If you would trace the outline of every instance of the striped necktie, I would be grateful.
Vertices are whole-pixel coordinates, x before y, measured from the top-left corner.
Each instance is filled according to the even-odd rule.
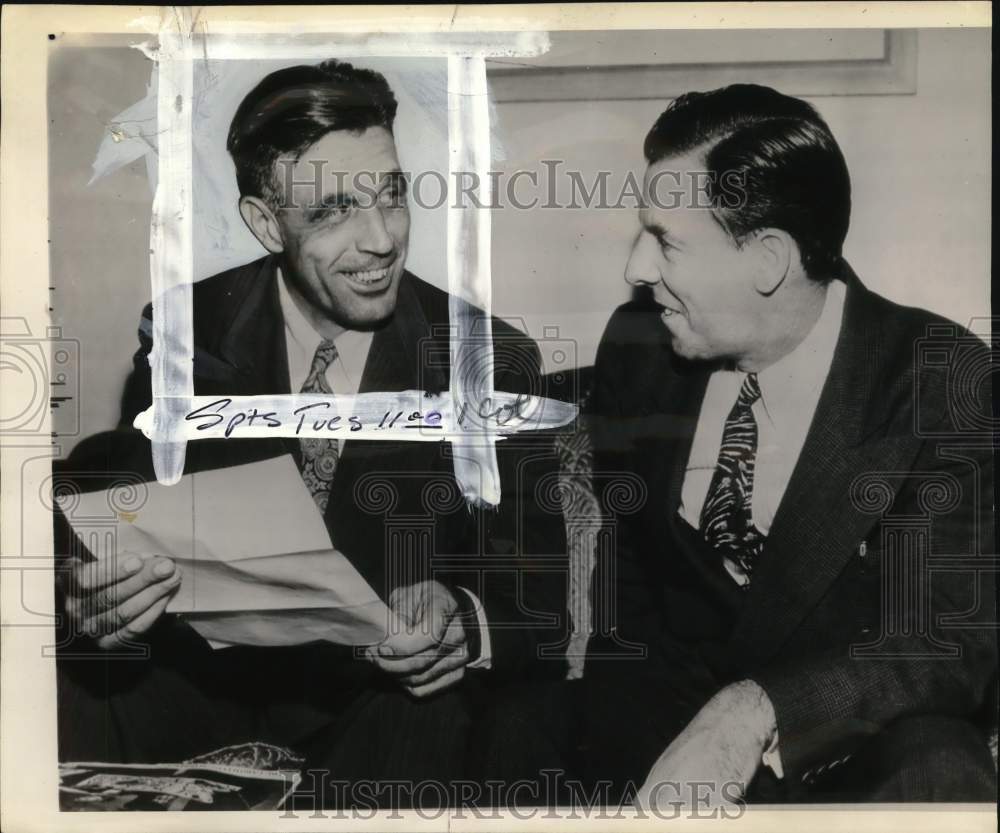
[[[756,375],[752,373],[747,375],[725,424],[717,465],[701,512],[700,529],[706,541],[725,556],[738,564],[749,580],[754,564],[764,546],[764,537],[755,527],[752,520],[752,500],[755,462],[758,439],[757,425],[751,406],[762,396]]]
[[[314,437],[301,437],[300,444],[302,455],[301,472],[304,481],[321,513],[325,513],[339,457],[339,445],[337,440]],[[333,340],[324,340],[319,345],[314,356],[309,373],[301,389],[301,393],[333,395],[333,392],[326,378],[326,372],[330,364],[338,358],[338,352]]]

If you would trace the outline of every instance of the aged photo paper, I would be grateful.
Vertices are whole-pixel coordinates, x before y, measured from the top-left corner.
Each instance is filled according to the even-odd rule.
[[[4,830],[282,830],[679,829],[984,831],[996,829],[998,683],[991,270],[991,4],[826,2],[367,6],[7,6],[3,7],[0,251],[0,823]]]

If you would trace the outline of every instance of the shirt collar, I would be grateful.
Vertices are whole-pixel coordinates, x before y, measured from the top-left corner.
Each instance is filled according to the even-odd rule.
[[[837,279],[829,283],[820,316],[808,334],[795,349],[757,374],[762,403],[771,421],[779,428],[796,419],[807,399],[822,387],[829,372],[841,328],[846,290],[845,284]]]
[[[320,345],[325,339],[313,326],[298,307],[287,288],[286,281],[279,266],[277,270],[279,299],[285,325],[286,339],[297,346],[303,355],[308,366]],[[333,340],[337,348],[338,357],[348,378],[355,390],[359,388],[373,337],[373,333],[369,331],[345,330]]]

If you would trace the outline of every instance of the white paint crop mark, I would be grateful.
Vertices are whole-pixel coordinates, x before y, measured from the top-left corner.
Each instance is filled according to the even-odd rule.
[[[537,397],[526,399],[493,389],[493,347],[491,330],[490,209],[456,206],[455,171],[475,172],[483,189],[479,204],[489,206],[490,126],[485,57],[538,55],[549,49],[547,33],[412,33],[264,35],[260,34],[200,34],[197,51],[190,9],[181,8],[163,16],[156,46],[140,45],[144,53],[158,64],[157,130],[161,132],[158,161],[158,180],[152,215],[150,268],[153,298],[158,300],[150,358],[153,402],[134,422],[152,441],[154,468],[160,483],[177,483],[183,472],[187,440],[215,436],[331,436],[301,419],[297,409],[314,405],[346,419],[355,416],[363,426],[352,434],[367,439],[449,440],[455,445],[455,476],[462,493],[471,504],[496,506],[501,498],[495,443],[513,432],[561,426],[575,418],[576,406]],[[448,400],[415,391],[324,398],[324,407],[307,395],[271,397],[227,397],[227,418],[209,424],[190,416],[221,398],[194,396],[192,299],[193,261],[192,232],[192,140],[193,62],[196,55],[205,59],[253,59],[393,56],[449,58],[449,164],[448,271],[451,325],[451,376]],[[437,413],[440,427],[424,426],[417,430],[374,425],[380,414],[391,411],[429,413]],[[274,413],[278,426],[260,419],[248,422],[246,415],[254,410]],[[245,415],[232,426],[238,412]]]

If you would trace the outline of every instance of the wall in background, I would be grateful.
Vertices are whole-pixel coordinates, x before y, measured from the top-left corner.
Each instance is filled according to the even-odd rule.
[[[810,100],[827,120],[846,157],[853,182],[853,214],[844,254],[869,288],[898,301],[931,309],[962,323],[990,313],[990,33],[985,30],[920,30],[918,41],[918,91],[916,95],[816,97]],[[635,210],[516,210],[494,212],[494,312],[526,320],[531,335],[542,339],[544,327],[558,327],[561,336],[576,340],[579,364],[591,364],[609,311],[629,298],[622,274],[638,225]],[[537,169],[539,159],[557,159],[593,178],[601,170],[643,170],[642,140],[667,100],[499,104],[500,132],[509,155],[504,170]]]

